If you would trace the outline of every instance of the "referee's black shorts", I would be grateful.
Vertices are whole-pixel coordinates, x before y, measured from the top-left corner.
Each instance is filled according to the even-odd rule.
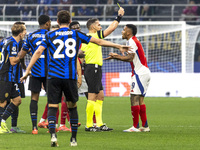
[[[39,93],[41,91],[42,85],[42,83],[46,92],[46,77],[35,77],[31,76],[29,80],[28,90],[33,91],[31,92]]]
[[[101,83],[102,77],[102,70],[101,66],[100,66],[96,64],[86,64],[84,69],[84,73],[87,85],[88,85],[88,93],[94,93],[98,94],[102,89],[103,91],[102,81]]]
[[[66,101],[71,101],[72,103],[76,103],[78,100],[78,92],[77,81],[75,80],[69,79],[65,79],[54,78],[50,79],[47,79],[47,91],[48,103],[51,104],[59,104],[61,102],[62,94],[63,92],[65,96],[66,97]]]

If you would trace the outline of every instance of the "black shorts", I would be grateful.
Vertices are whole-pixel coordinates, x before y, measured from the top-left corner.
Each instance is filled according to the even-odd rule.
[[[19,90],[19,91],[21,98],[25,98],[25,94],[24,83],[17,83]]]
[[[88,85],[88,93],[94,93],[98,94],[102,89],[103,91],[102,81],[101,83],[102,77],[102,71],[101,66],[99,66],[95,64],[86,64],[84,70],[85,68],[84,73],[85,77],[87,85]]]
[[[0,88],[1,86],[0,95],[0,101],[3,101],[15,98],[19,96],[19,92],[18,88],[17,88],[15,83],[13,82],[0,81]]]
[[[38,93],[41,91],[42,85],[42,83],[46,92],[46,77],[32,77],[34,76],[30,77],[29,82],[28,90],[29,90],[33,92]]]
[[[78,100],[78,91],[77,82],[76,80],[66,79],[52,78],[47,80],[47,91],[48,103],[51,104],[57,104],[61,102],[62,95],[62,91],[63,92],[66,98],[66,101],[70,101],[74,103],[76,103]]]

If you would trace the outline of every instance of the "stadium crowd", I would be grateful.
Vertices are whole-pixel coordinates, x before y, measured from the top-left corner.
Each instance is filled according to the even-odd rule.
[[[188,22],[186,23],[199,24],[199,20],[198,16],[200,15],[200,10],[198,6],[191,6],[192,10],[187,10],[191,7],[185,7],[185,3],[186,4],[200,4],[199,0],[186,0],[182,1],[174,0],[165,0],[161,1],[155,0],[80,0],[36,0],[0,0],[0,15],[5,16],[4,20],[1,16],[0,20],[13,21],[36,21],[38,16],[44,14],[49,15],[54,22],[56,19],[57,12],[64,9],[70,11],[72,16],[75,16],[77,20],[82,20],[86,21],[89,16],[93,16],[97,17],[101,20],[105,20],[109,21],[113,19],[113,18],[117,13],[117,3],[124,7],[126,11],[126,16],[123,21],[129,20],[138,21],[162,21],[175,20],[173,21],[184,20]],[[184,6],[174,6],[177,8],[173,10],[174,18],[170,18],[172,11],[171,13],[172,8],[167,6],[166,7],[158,6],[160,4],[180,4]],[[169,18],[161,17],[162,16],[169,16]]]

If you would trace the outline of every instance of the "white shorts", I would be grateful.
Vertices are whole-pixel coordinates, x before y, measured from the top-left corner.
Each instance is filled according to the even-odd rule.
[[[88,88],[84,75],[82,75],[82,82],[81,86],[78,90],[78,93],[83,93],[88,92]]]
[[[146,93],[150,82],[150,73],[147,74],[139,75],[140,76],[136,75],[132,76],[131,79],[131,89],[130,94],[141,95],[145,96]]]

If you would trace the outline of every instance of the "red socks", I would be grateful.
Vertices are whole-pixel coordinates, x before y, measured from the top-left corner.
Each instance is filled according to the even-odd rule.
[[[134,106],[131,106],[131,111],[133,119],[133,126],[136,128],[140,127],[139,126],[139,118],[140,106],[138,105]]]
[[[42,116],[43,119],[47,119],[48,106],[48,102],[45,107],[45,109]]]
[[[59,124],[65,124],[66,121],[66,117],[69,123],[70,120],[69,113],[67,105],[65,102],[64,103],[62,99],[61,106],[61,123]]]
[[[96,116],[94,111],[93,118],[93,123],[97,124],[96,123]]]
[[[140,117],[142,121],[142,126],[144,127],[148,127],[147,119],[146,112],[146,105],[144,104],[142,105],[140,105]]]
[[[68,108],[66,103],[64,102],[63,101],[64,98],[62,98],[61,107],[61,120],[60,124],[65,124],[66,120],[67,117],[68,123],[70,121],[69,112]],[[49,104],[46,104],[44,112],[42,116],[43,119],[47,119],[48,105]],[[58,124],[59,112],[59,107],[56,114],[56,124]],[[95,116],[94,117],[95,119]]]

